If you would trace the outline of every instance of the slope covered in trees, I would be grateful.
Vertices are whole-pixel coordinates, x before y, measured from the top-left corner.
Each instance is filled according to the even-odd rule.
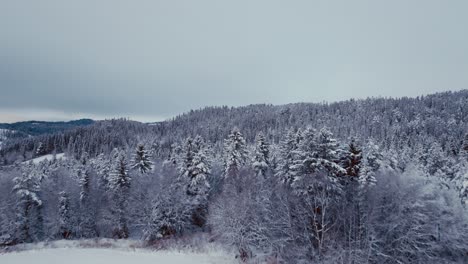
[[[124,238],[140,238],[150,246],[162,239],[187,236],[196,233],[209,233],[214,239],[235,250],[238,258],[247,261],[277,260],[281,263],[301,263],[314,261],[320,263],[461,263],[468,258],[468,128],[468,90],[454,93],[444,93],[415,98],[353,100],[329,104],[294,104],[282,106],[258,105],[237,108],[215,107],[194,111],[164,122],[148,124],[125,120],[107,120],[66,132],[35,137],[8,143],[1,152],[0,181],[0,243],[6,245],[60,238],[69,239],[101,237]],[[46,160],[38,164],[23,161],[45,154],[63,152],[67,158]]]

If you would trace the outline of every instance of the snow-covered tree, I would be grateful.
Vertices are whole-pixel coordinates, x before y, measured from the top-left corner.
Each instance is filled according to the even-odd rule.
[[[272,221],[271,209],[273,208],[270,202],[271,190],[261,183],[265,180],[257,176],[255,172],[250,169],[243,171],[243,176],[235,183],[240,185],[241,193],[231,188],[225,188],[222,193],[210,206],[209,223],[214,234],[220,238],[222,242],[234,247],[238,252],[237,258],[246,261],[253,256],[254,252],[268,252],[271,248],[271,239],[274,239],[274,231],[282,227],[271,225]]]
[[[187,200],[187,206],[191,207],[193,211],[192,219],[194,224],[199,227],[204,226],[207,209],[207,204],[208,193],[210,186],[208,182],[208,177],[211,172],[207,148],[203,140],[199,135],[194,140],[191,138],[186,139],[179,160],[179,169],[180,175],[177,183],[182,186],[183,191],[188,195]]]
[[[127,162],[124,154],[120,153],[114,163],[110,176],[109,183],[112,194],[113,199],[112,214],[114,226],[113,237],[118,238],[128,238],[129,234],[128,226],[128,222],[127,207],[131,182],[131,178],[128,172],[127,166]]]
[[[301,137],[297,136],[301,134],[300,130],[297,134],[293,129],[289,129],[284,139],[280,142],[279,151],[279,158],[277,170],[275,174],[278,179],[283,182],[290,184],[293,179],[293,172],[291,169],[294,163],[294,158],[295,158],[294,154],[297,149],[300,138]]]
[[[21,176],[13,178],[14,184],[13,190],[17,196],[16,211],[16,232],[15,241],[19,243],[24,242],[31,242],[39,240],[38,233],[42,230],[37,230],[38,226],[42,224],[42,219],[38,219],[42,205],[42,201],[39,195],[41,188],[39,179],[34,171],[34,165],[30,164],[23,168]]]
[[[293,174],[291,186],[299,193],[305,194],[312,192],[311,186],[317,184],[326,184],[328,187],[337,191],[340,187],[338,183],[338,177],[346,175],[346,171],[338,164],[339,160],[338,153],[338,145],[336,141],[332,136],[331,132],[326,129],[322,129],[318,132],[311,128],[307,128],[302,134],[302,137],[299,143],[298,148],[295,152],[294,165],[292,166]]]
[[[169,237],[183,232],[187,225],[191,220],[192,211],[180,200],[180,196],[174,195],[167,195],[165,196],[159,196],[155,199],[149,220],[143,232],[143,239],[148,242],[153,242],[159,239]]]
[[[356,180],[358,179],[361,173],[362,151],[357,144],[355,140],[356,139],[352,139],[348,146],[348,148],[344,158],[343,167],[346,171],[346,176]]]
[[[131,168],[134,169],[138,170],[141,174],[145,174],[151,170],[153,164],[151,160],[150,161],[151,157],[147,152],[143,144],[139,144],[137,147],[136,152],[133,157],[132,162]]]
[[[193,195],[200,195],[205,196],[208,192],[210,186],[208,182],[208,177],[211,172],[211,166],[209,158],[209,151],[203,139],[199,136],[196,136],[194,143],[194,153],[191,166],[189,166],[189,170],[186,172],[189,179],[188,194]]]
[[[454,189],[442,187],[439,179],[423,173],[415,168],[409,168],[402,176],[391,171],[390,175],[381,174],[378,183],[367,203],[376,205],[370,208],[368,227],[370,231],[369,235],[368,262],[373,263],[456,263],[459,260],[466,260],[466,248],[468,248],[468,226],[466,225],[467,217],[466,211],[462,209]]]
[[[92,165],[98,177],[99,177],[98,183],[105,191],[109,186],[109,176],[111,168],[109,157],[101,153],[94,161]],[[109,156],[114,157],[112,154]]]
[[[71,220],[70,203],[70,201],[68,193],[64,191],[63,191],[59,193],[59,199],[58,218],[59,216],[58,223],[58,235],[57,233],[58,238],[63,239],[67,239],[71,237],[73,232],[73,228]]]
[[[337,210],[337,206],[342,188],[339,181],[339,177],[344,176],[347,172],[336,162],[339,162],[338,151],[338,145],[336,141],[332,136],[331,132],[326,129],[321,129],[318,133],[315,129],[307,128],[303,133],[297,149],[295,152],[295,159],[293,167],[293,175],[291,186],[295,194],[303,197],[303,207],[307,208],[306,212],[310,212],[304,218],[304,227],[311,230],[310,242],[320,255],[326,248],[327,234],[331,228],[338,221],[333,216],[333,212]]]
[[[253,166],[255,173],[256,171],[257,176],[265,178],[269,167],[270,152],[269,145],[263,133],[259,133],[256,137],[255,142],[255,148],[253,162],[252,166]]]
[[[92,187],[91,184],[91,176],[89,160],[88,154],[84,152],[81,158],[76,171],[80,189],[79,203],[80,209],[80,213],[79,220],[80,218],[79,229],[79,235],[84,238],[91,238],[97,236],[96,226],[96,222],[94,218],[93,206],[91,198]]]
[[[41,142],[39,142],[38,146],[37,146],[35,154],[37,155],[35,156],[40,156],[45,154],[45,147],[43,143]]]
[[[170,145],[169,155],[165,161],[164,164],[165,167],[174,167],[174,168],[178,166],[179,159],[182,152],[182,148],[179,144],[175,143],[174,143]]]
[[[239,176],[239,172],[241,168],[245,165],[247,158],[247,154],[246,143],[244,138],[238,128],[234,128],[227,138],[224,143],[225,161],[225,169],[224,178],[234,178]]]

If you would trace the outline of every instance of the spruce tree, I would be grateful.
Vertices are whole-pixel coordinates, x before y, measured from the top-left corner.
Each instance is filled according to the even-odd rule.
[[[127,162],[125,157],[123,153],[120,153],[117,158],[114,162],[114,166],[110,175],[110,182],[109,182],[113,197],[113,201],[112,212],[114,224],[113,237],[118,238],[128,238],[129,236],[127,213],[127,207],[131,183],[131,178],[128,173],[127,166]]]
[[[344,158],[343,167],[346,171],[346,176],[353,180],[358,180],[359,177],[361,173],[362,151],[359,147],[355,141],[355,139],[352,139],[348,146],[348,148]]]
[[[284,139],[280,142],[279,151],[279,158],[277,170],[275,176],[281,181],[288,184],[292,183],[293,176],[293,172],[291,168],[294,164],[295,151],[297,150],[299,141],[298,133],[295,133],[293,129],[290,129],[287,133]]]
[[[91,192],[91,180],[89,167],[88,162],[88,156],[86,152],[84,152],[81,158],[77,171],[79,181],[80,191],[79,203],[81,212],[80,217],[80,223],[79,228],[80,232],[80,236],[84,238],[92,238],[97,236],[97,230],[92,207]]]
[[[59,216],[58,223],[58,235],[57,233],[58,238],[64,239],[68,239],[71,237],[72,233],[72,228],[70,206],[70,201],[67,192],[63,191],[59,193],[59,199],[58,218]]]
[[[194,141],[193,155],[191,163],[188,170],[187,175],[189,178],[189,184],[187,192],[188,194],[193,195],[206,196],[210,187],[208,181],[208,177],[211,172],[211,168],[209,159],[208,154],[208,150],[203,139],[199,136],[197,136]]]
[[[270,162],[269,161],[269,153],[270,155],[269,145],[264,136],[263,133],[259,133],[256,137],[255,142],[255,149],[253,163],[252,165],[254,169],[256,174],[260,177],[265,178],[269,167]]]
[[[235,178],[239,176],[239,172],[241,168],[245,165],[247,157],[246,143],[244,138],[240,131],[236,128],[234,128],[227,138],[224,143],[225,161],[225,166],[224,177],[228,179],[231,178]]]
[[[327,233],[337,221],[333,216],[333,212],[337,210],[342,191],[342,187],[339,181],[339,177],[344,176],[346,172],[338,163],[338,145],[336,141],[332,136],[331,132],[326,129],[321,129],[318,133],[315,129],[307,128],[302,134],[297,150],[294,151],[294,163],[292,167],[292,177],[290,185],[294,193],[301,198],[301,201],[308,212],[303,223],[304,227],[311,231],[309,239],[312,243],[313,247],[321,254],[325,249],[325,243],[327,240]]]
[[[376,184],[377,181],[375,177],[377,171],[381,169],[383,161],[383,156],[379,148],[376,144],[369,140],[365,149],[366,153],[363,166],[361,173],[359,177],[359,183],[361,191],[361,195],[367,192],[368,189]]]
[[[338,150],[338,144],[332,136],[331,132],[326,129],[322,129],[318,132],[314,129],[308,128],[302,132],[298,147],[294,152],[294,159],[292,167],[291,165],[292,173],[291,186],[298,192],[305,194],[313,190],[310,185],[322,184],[326,184],[327,188],[331,188],[338,192],[341,187],[338,182],[339,177],[345,175],[346,172],[339,163]]]
[[[208,182],[208,177],[211,172],[210,165],[207,154],[207,149],[203,140],[199,135],[193,141],[190,137],[185,141],[181,155],[179,165],[179,172],[180,174],[178,184],[183,187],[182,189],[188,197],[187,198],[188,206],[192,208],[192,221],[195,225],[200,227],[204,225],[207,209],[207,199],[210,186]]]
[[[137,147],[136,152],[133,157],[132,164],[131,168],[134,169],[138,170],[141,174],[145,174],[151,170],[153,164],[150,159],[151,159],[151,157],[147,152],[143,144],[139,144]]]
[[[37,223],[42,224],[40,219],[36,218],[39,216],[38,211],[41,209],[42,201],[39,196],[40,188],[40,181],[34,172],[34,168],[32,164],[30,164],[24,167],[20,176],[13,179],[14,183],[13,191],[14,191],[17,197],[16,208],[16,230],[15,241],[19,243],[36,241],[37,237]]]

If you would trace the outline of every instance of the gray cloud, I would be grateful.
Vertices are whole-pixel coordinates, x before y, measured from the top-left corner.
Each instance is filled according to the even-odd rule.
[[[253,103],[273,103],[278,104],[302,101],[340,100],[352,97],[416,95],[438,91],[468,89],[468,37],[466,33],[468,1],[402,1],[379,1],[371,0],[349,1],[278,1],[272,0],[250,1],[246,0],[232,1],[203,0],[199,1],[120,1],[110,0],[60,1],[46,0],[41,1],[10,1],[0,4],[0,121],[16,111],[24,116],[30,111],[44,114],[43,119],[83,116],[109,117],[124,116],[146,119],[168,117],[191,109],[209,105],[243,105]],[[49,118],[45,113],[61,113]]]

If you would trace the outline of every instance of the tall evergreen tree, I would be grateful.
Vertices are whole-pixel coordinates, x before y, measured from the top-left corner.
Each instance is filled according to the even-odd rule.
[[[338,164],[338,145],[336,141],[332,136],[331,132],[326,129],[321,129],[318,133],[315,129],[307,128],[303,133],[297,149],[294,153],[293,177],[290,184],[295,194],[301,198],[306,215],[303,224],[305,229],[310,230],[310,237],[307,238],[320,255],[326,248],[327,234],[331,227],[336,224],[337,220],[333,216],[338,209],[339,201],[342,189],[339,181],[339,177],[345,175],[346,171]]]
[[[189,177],[189,183],[187,191],[188,194],[206,196],[210,187],[208,181],[208,177],[211,172],[211,168],[210,161],[208,155],[208,150],[203,139],[199,136],[197,136],[194,141],[194,151],[191,163],[188,170],[186,175]]]
[[[78,179],[79,179],[80,193],[79,202],[81,214],[80,215],[80,221],[79,228],[80,236],[84,238],[91,238],[97,236],[97,230],[92,206],[93,206],[91,198],[91,179],[88,161],[88,155],[85,151],[82,155],[80,162],[77,169]]]
[[[331,132],[326,129],[321,129],[318,133],[315,129],[309,128],[303,131],[303,132],[296,151],[294,151],[294,165],[292,166],[293,174],[291,185],[297,192],[310,192],[311,190],[309,184],[315,184],[320,182],[319,178],[330,184],[327,188],[339,189],[338,177],[345,175],[346,171],[339,165],[338,149],[338,145],[336,141],[332,136]]]
[[[112,171],[110,175],[110,182],[109,182],[113,196],[113,205],[112,212],[114,224],[113,237],[120,238],[128,238],[129,236],[127,213],[127,207],[131,183],[131,178],[128,172],[126,159],[123,153],[120,153],[116,160],[114,161],[114,165]]]
[[[13,191],[15,192],[17,197],[16,210],[16,230],[15,241],[20,243],[23,242],[32,242],[37,240],[37,232],[36,228],[38,223],[41,224],[41,219],[36,218],[38,217],[37,211],[41,209],[42,201],[38,194],[41,188],[39,179],[34,172],[34,168],[32,164],[30,164],[23,168],[21,176],[13,178],[14,184]]]
[[[150,161],[151,157],[147,152],[143,144],[139,144],[137,147],[136,152],[133,157],[131,168],[134,169],[138,170],[141,174],[144,174],[150,171],[152,167],[153,163]]]
[[[253,161],[253,167],[257,175],[257,176],[265,178],[268,170],[269,168],[270,161],[269,160],[270,156],[270,152],[269,145],[264,136],[263,133],[259,133],[256,137],[255,142],[255,149]]]
[[[227,138],[224,143],[225,159],[225,167],[224,178],[234,178],[239,176],[239,172],[241,168],[245,165],[247,159],[247,155],[246,144],[245,140],[238,128],[234,128]]]
[[[63,191],[59,193],[59,199],[58,218],[59,216],[58,223],[58,235],[57,233],[58,238],[65,239],[69,239],[72,235],[72,229],[73,229],[71,220],[70,203],[69,196],[67,192]]]
[[[344,158],[343,167],[346,171],[346,175],[352,179],[357,180],[358,180],[359,177],[361,172],[362,152],[362,151],[359,147],[355,141],[355,139],[352,139],[348,146],[348,148]]]
[[[179,163],[179,171],[180,175],[178,180],[178,184],[187,195],[187,206],[192,207],[192,221],[195,225],[200,227],[204,225],[207,211],[207,203],[208,193],[210,186],[208,182],[208,177],[211,172],[209,160],[207,154],[207,149],[203,140],[199,135],[195,139],[189,138],[184,143]]]
[[[293,178],[293,172],[291,169],[294,164],[295,152],[297,150],[300,139],[298,136],[301,132],[296,133],[293,129],[289,129],[284,139],[280,142],[279,151],[279,158],[277,170],[275,174],[278,179],[283,182],[290,184]]]

